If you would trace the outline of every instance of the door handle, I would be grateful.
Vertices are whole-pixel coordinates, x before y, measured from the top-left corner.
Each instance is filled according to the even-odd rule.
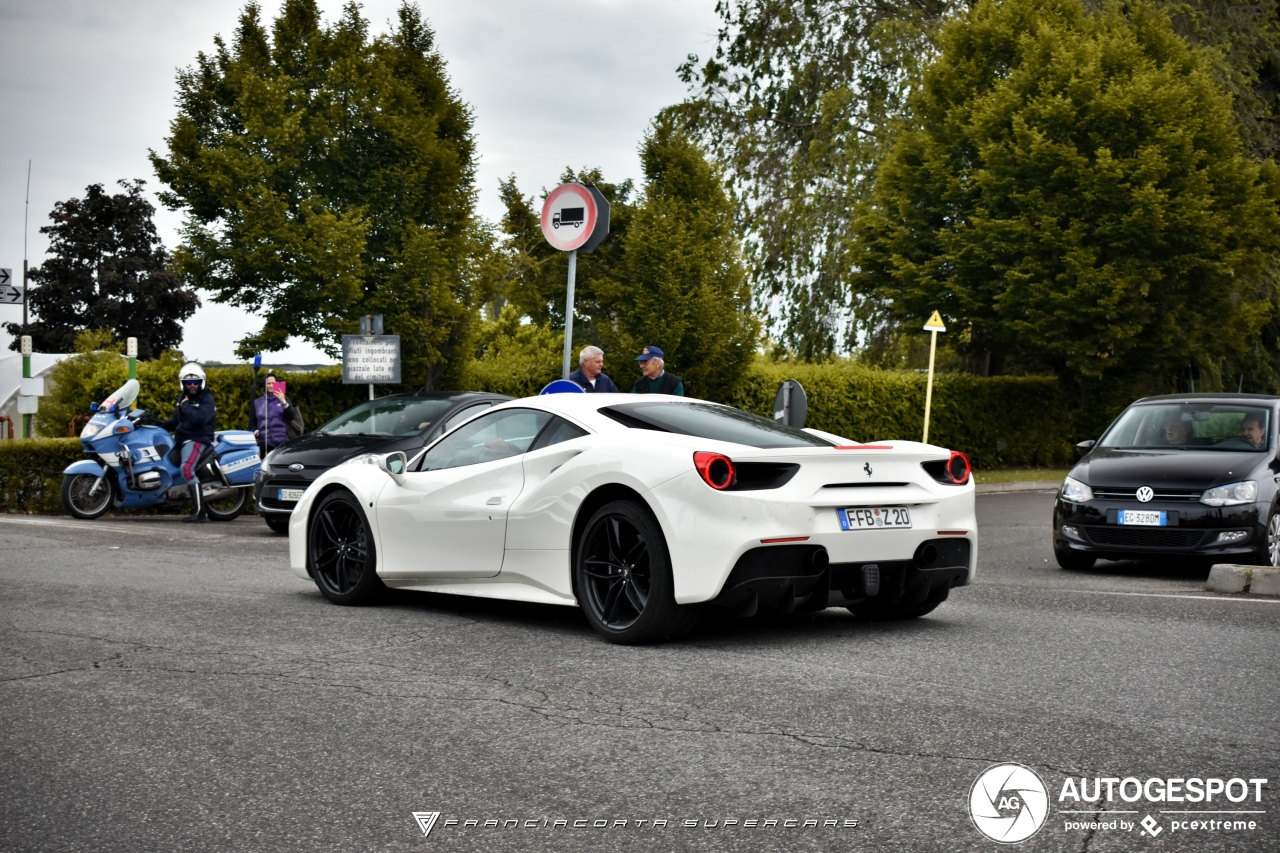
[[[489,498],[486,502],[486,505],[495,506],[502,504],[502,497],[498,496],[494,496]]]

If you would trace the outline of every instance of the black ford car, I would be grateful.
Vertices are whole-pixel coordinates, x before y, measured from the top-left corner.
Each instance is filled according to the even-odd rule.
[[[400,450],[411,456],[418,450],[461,422],[494,405],[513,398],[504,395],[474,392],[447,394],[399,394],[372,400],[350,409],[312,432],[290,441],[271,451],[263,461],[255,480],[255,497],[258,511],[272,531],[287,533],[290,514],[305,490],[320,474],[334,466]]]
[[[1059,492],[1053,512],[1053,545],[1058,564],[1067,569],[1090,568],[1097,559],[1138,560],[1181,556],[1280,566],[1280,517],[1277,497],[1280,475],[1276,435],[1280,397],[1248,394],[1188,394],[1145,398],[1130,405],[1098,440],[1080,443],[1086,453],[1070,472]]]

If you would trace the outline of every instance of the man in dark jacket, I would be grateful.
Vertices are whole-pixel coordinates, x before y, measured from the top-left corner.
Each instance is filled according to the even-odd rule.
[[[601,348],[594,346],[587,346],[580,352],[580,365],[578,370],[569,375],[569,379],[577,384],[589,393],[617,393],[618,389],[611,379],[603,373],[604,354]]]
[[[189,361],[179,370],[182,393],[176,405],[174,415],[162,426],[174,432],[180,455],[180,474],[187,483],[194,506],[193,514],[182,521],[190,523],[203,523],[207,521],[207,508],[202,500],[201,486],[196,475],[197,464],[204,449],[213,446],[215,439],[216,408],[212,395],[205,386],[205,373],[199,364]]]
[[[635,360],[640,363],[642,377],[635,382],[631,393],[648,393],[684,396],[684,387],[681,378],[664,370],[664,352],[656,346],[646,346],[643,351]]]

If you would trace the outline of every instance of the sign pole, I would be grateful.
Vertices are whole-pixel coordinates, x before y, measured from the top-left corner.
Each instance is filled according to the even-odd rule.
[[[576,264],[577,249],[569,251],[567,290],[565,320],[565,332],[562,367],[562,379],[568,379],[570,374],[573,328]]]
[[[126,351],[128,362],[128,378],[132,380],[137,380],[137,341],[136,337],[128,337],[126,343]],[[137,403],[136,399],[130,406],[131,409],[136,409]]]
[[[931,333],[931,339],[924,418],[922,443],[928,443],[931,408],[931,401],[937,337],[938,332],[945,332],[946,328],[939,313],[935,310],[923,328]]]

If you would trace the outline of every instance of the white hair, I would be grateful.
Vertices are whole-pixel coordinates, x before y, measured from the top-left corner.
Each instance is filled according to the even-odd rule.
[[[594,345],[590,345],[581,350],[580,355],[580,363],[586,360],[599,356],[603,356],[604,353],[602,349]]]

